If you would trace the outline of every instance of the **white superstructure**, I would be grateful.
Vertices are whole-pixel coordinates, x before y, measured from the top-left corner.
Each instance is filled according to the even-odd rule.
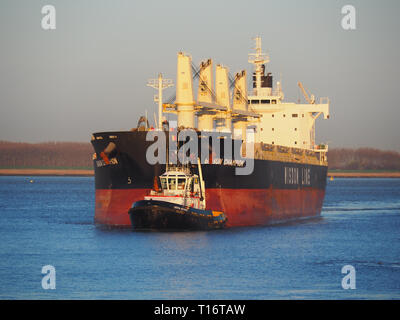
[[[205,210],[206,206],[205,191],[205,184],[202,177],[201,166],[199,163],[199,175],[191,173],[189,169],[183,166],[178,166],[167,168],[167,171],[159,177],[161,184],[161,189],[157,190],[151,190],[150,195],[144,197],[145,200],[153,200],[162,201],[199,209]]]
[[[315,121],[322,113],[325,120],[329,118],[329,98],[321,98],[317,104],[314,97],[308,98],[304,88],[299,84],[304,93],[308,103],[303,104],[284,102],[284,97],[281,87],[281,83],[277,82],[276,90],[273,86],[273,78],[271,73],[266,73],[266,65],[269,61],[269,57],[261,51],[261,37],[256,37],[255,53],[250,53],[248,61],[255,66],[252,75],[252,90],[248,93],[246,74],[245,70],[237,73],[229,84],[228,68],[220,65],[216,66],[215,86],[212,72],[213,64],[211,59],[201,63],[198,71],[191,62],[191,57],[180,52],[178,56],[176,99],[174,104],[164,104],[164,111],[178,114],[178,128],[192,128],[208,131],[228,131],[242,133],[244,138],[245,130],[250,127],[255,129],[255,142],[259,143],[311,150],[318,150],[315,140]],[[195,100],[193,92],[193,71],[198,77],[198,89],[197,100]],[[197,128],[194,127],[197,119]]]

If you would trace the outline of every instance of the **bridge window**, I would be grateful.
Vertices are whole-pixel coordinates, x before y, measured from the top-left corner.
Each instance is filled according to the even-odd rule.
[[[162,189],[165,189],[163,190],[167,189],[167,182],[166,178],[162,178],[160,179],[161,183]]]
[[[270,100],[261,100],[261,104],[270,104]]]
[[[298,116],[298,114],[292,114],[292,116],[293,118],[297,118]]]
[[[260,102],[260,100],[251,100],[251,104],[259,104]]]
[[[273,104],[276,104],[276,100],[271,100],[272,105]]]
[[[178,190],[184,190],[185,188],[186,179],[182,178],[179,178],[178,181]]]
[[[297,141],[296,141],[293,143],[297,145]]]
[[[176,178],[169,178],[168,180],[169,190],[176,190]]]

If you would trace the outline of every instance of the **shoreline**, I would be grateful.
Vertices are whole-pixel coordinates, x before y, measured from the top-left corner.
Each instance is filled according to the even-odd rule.
[[[94,176],[94,170],[72,169],[0,169],[0,176]],[[400,178],[400,172],[328,172],[328,178],[388,178]]]
[[[0,176],[94,176],[94,170],[71,169],[0,169]]]
[[[337,178],[400,178],[400,172],[328,172],[328,178],[332,178],[330,177]]]

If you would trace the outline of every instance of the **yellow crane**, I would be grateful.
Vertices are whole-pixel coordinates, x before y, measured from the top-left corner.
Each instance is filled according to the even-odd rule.
[[[304,96],[306,100],[309,104],[315,104],[315,96],[312,94],[309,96],[307,92],[301,82],[299,80],[298,85],[300,89],[301,89]]]

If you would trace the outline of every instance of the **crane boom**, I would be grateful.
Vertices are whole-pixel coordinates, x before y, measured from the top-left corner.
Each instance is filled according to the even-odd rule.
[[[298,83],[299,88],[301,89],[304,96],[306,100],[309,104],[314,104],[315,102],[315,100],[314,95],[311,95],[311,99],[309,96],[307,92],[300,81]]]

